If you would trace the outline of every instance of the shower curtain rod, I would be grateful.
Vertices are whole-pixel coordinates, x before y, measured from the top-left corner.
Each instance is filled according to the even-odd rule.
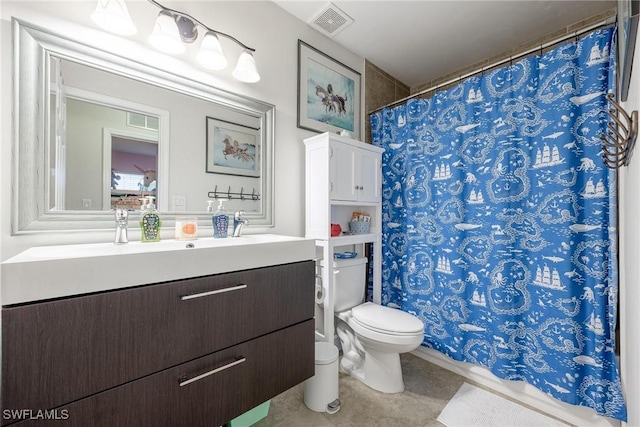
[[[580,30],[576,30],[573,34],[564,36],[523,52],[516,55],[512,55],[504,59],[489,65],[485,66],[466,74],[449,80],[401,99],[392,102],[369,112],[368,116],[385,108],[399,104],[411,99],[419,97],[424,94],[433,91],[450,84],[467,78],[477,74],[484,73],[484,71],[512,61],[520,59],[533,53],[547,48],[573,38],[576,38],[585,33],[599,28],[603,28],[614,24],[616,20],[616,15],[610,17],[598,24],[591,25]]]

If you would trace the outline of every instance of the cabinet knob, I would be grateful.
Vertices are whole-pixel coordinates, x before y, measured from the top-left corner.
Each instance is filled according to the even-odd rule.
[[[356,185],[355,188],[357,191],[359,188],[359,186]]]

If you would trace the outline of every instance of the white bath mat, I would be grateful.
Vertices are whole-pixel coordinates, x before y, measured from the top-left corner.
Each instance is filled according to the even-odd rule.
[[[568,427],[568,425],[556,420],[531,410],[467,383],[464,383],[438,416],[437,421],[448,427]]]

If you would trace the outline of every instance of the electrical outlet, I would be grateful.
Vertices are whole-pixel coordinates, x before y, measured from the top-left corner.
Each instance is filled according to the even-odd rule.
[[[186,200],[185,196],[173,196],[172,201],[173,207],[172,211],[178,211],[182,212],[186,211]]]
[[[91,199],[82,199],[82,208],[85,209],[90,209],[91,207],[92,202]]]

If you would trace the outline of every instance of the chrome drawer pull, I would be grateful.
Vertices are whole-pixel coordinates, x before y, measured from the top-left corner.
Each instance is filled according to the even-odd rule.
[[[217,290],[194,294],[190,295],[186,295],[181,297],[181,300],[187,300],[202,297],[238,290],[243,289],[247,287],[247,285],[243,284],[239,285],[233,287],[225,288]]]
[[[235,360],[235,361],[220,367],[187,380],[181,382],[178,384],[182,387],[211,375],[222,371],[242,363],[246,361],[246,358],[242,357],[242,358]]]

